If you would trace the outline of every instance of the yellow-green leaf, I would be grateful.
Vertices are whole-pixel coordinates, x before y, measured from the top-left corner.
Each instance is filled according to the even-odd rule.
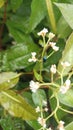
[[[0,73],[0,91],[8,89],[14,87],[17,83],[19,79],[20,74],[19,74],[12,72],[4,72]]]
[[[0,0],[0,9],[4,4],[4,0]]]
[[[72,122],[68,124],[65,128],[65,130],[73,130],[73,122]]]
[[[25,120],[30,120],[38,118],[37,117],[37,115],[33,107],[26,102],[24,98],[14,92],[15,91],[9,90],[5,90],[7,91],[2,91],[0,94],[0,103],[5,109],[6,110],[12,115],[12,116],[21,118]]]
[[[62,67],[61,62],[66,62],[66,61],[70,63],[70,66],[65,68],[63,74],[65,75],[70,71],[73,66],[73,54],[72,56],[73,52],[73,32],[68,39],[66,43],[65,49],[64,49],[61,60],[60,61],[58,67],[58,71],[61,73],[63,70],[63,65]]]

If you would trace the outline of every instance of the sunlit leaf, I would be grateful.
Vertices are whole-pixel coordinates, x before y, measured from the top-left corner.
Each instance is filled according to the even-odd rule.
[[[73,122],[72,122],[66,126],[65,129],[66,130],[73,130]]]
[[[22,97],[11,90],[5,90],[7,91],[2,91],[0,94],[0,102],[1,104],[5,109],[6,110],[13,116],[16,117],[20,117],[25,120],[36,119],[37,117],[37,115],[35,111],[32,107],[32,106],[28,104],[25,100],[25,99],[22,98]]]
[[[4,0],[0,0],[0,9],[4,4]]]
[[[66,92],[68,93],[63,94],[59,93],[59,98],[60,102],[64,104],[65,105],[70,106],[68,107],[73,107],[73,89],[71,89]]]
[[[73,29],[73,4],[69,4],[65,3],[67,4],[61,3],[62,4],[55,3],[56,6],[57,4],[57,6],[60,10],[65,19],[71,28]]]
[[[17,83],[19,79],[19,75],[21,75],[13,72],[3,72],[1,73],[0,74],[0,91],[8,89],[14,87]]]
[[[72,30],[66,21],[63,17],[64,16],[60,17],[60,18],[57,24],[57,29],[58,37],[63,38],[67,38],[70,34],[72,31]]]
[[[68,39],[66,43],[65,49],[64,50],[62,54],[62,57],[59,63],[58,67],[58,71],[61,72],[62,72],[63,68],[63,65],[62,67],[61,62],[65,62],[66,61],[70,63],[70,66],[65,68],[63,73],[64,75],[68,73],[71,69],[73,65],[73,54],[72,56],[73,52],[73,32]]]

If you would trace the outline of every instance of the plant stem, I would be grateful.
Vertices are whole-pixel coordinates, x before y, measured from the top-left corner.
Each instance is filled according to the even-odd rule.
[[[56,113],[59,108],[59,101],[57,97],[58,96],[55,97],[57,101],[57,105],[55,109],[46,119],[47,120],[54,115],[57,122],[59,122],[58,118]]]
[[[4,28],[4,25],[6,21],[6,17],[7,19],[6,14],[7,8],[8,0],[7,0],[4,5],[4,13],[3,20],[2,24],[0,28],[0,50],[2,50],[2,36]]]
[[[60,106],[59,105],[59,109],[67,113],[72,114],[73,114],[73,112],[65,109]]]

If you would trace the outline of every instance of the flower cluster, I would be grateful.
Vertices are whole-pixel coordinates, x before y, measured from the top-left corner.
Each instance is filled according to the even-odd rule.
[[[46,122],[44,118],[39,117],[37,120],[39,124],[42,124],[40,125],[44,127],[42,128],[46,128]]]
[[[50,40],[55,37],[55,33],[54,35],[52,32],[50,32],[48,38],[49,36],[49,40]]]
[[[30,58],[29,57],[28,62],[36,62],[37,60],[36,56],[36,52],[32,52],[32,54],[31,52],[32,58]]]
[[[37,120],[38,122],[41,126],[40,130],[44,129],[45,130],[52,130],[52,126],[48,128],[46,127],[48,127],[47,122],[48,121],[50,117],[54,116],[56,117],[56,121],[59,122],[58,125],[57,130],[65,130],[64,126],[64,122],[63,121],[59,121],[57,114],[57,110],[59,110],[60,109],[69,113],[71,113],[70,111],[66,110],[61,107],[60,106],[58,95],[59,94],[64,94],[69,90],[71,86],[71,82],[70,80],[71,76],[73,73],[72,73],[69,75],[68,76],[65,82],[64,81],[65,79],[62,77],[64,76],[63,73],[65,69],[65,68],[70,66],[70,63],[66,61],[62,61],[61,63],[61,67],[63,67],[62,70],[63,70],[61,74],[59,71],[60,70],[57,70],[56,64],[52,64],[50,68],[51,75],[49,76],[50,78],[49,82],[47,84],[47,80],[45,84],[45,82],[43,77],[44,77],[42,72],[44,67],[44,60],[42,59],[45,59],[45,61],[54,53],[60,49],[58,48],[60,47],[56,46],[56,43],[51,41],[54,40],[55,34],[51,33],[53,32],[48,33],[48,31],[45,27],[42,31],[38,32],[38,35],[41,36],[42,36],[43,42],[42,42],[43,44],[42,49],[42,53],[39,57],[39,59],[36,58],[36,52],[31,52],[31,58],[28,59],[29,62],[36,62],[37,60],[37,65],[39,62],[40,69],[36,69],[36,71],[39,71],[35,74],[34,72],[34,77],[35,77],[34,79],[39,81],[39,82],[31,80],[29,84],[30,88],[30,89],[33,93],[37,93],[35,92],[40,88],[45,88],[43,89],[47,88],[51,89],[52,93],[51,98],[54,97],[55,97],[57,102],[55,103],[57,103],[56,108],[50,113],[52,114],[49,114],[47,118],[44,116],[48,114],[44,114],[49,111],[49,108],[48,103],[45,99],[43,100],[42,98],[42,101],[39,95],[40,104],[35,108],[36,113],[40,114],[39,115],[38,119]],[[48,57],[47,55],[47,49],[45,49],[50,47],[52,47],[53,50],[51,54],[50,53]],[[56,82],[56,80],[54,80],[58,78],[59,80],[60,78],[61,84],[61,85]],[[42,77],[42,81],[41,82],[40,77]],[[54,78],[56,75],[58,77],[56,78]],[[37,68],[36,66],[35,68]],[[48,74],[48,71],[47,72]],[[55,73],[55,76],[54,75]]]
[[[66,61],[65,62],[61,62],[61,65],[65,68],[70,66],[70,63]]]
[[[39,106],[37,106],[35,110],[36,110],[36,114],[37,113],[41,111]]]
[[[64,86],[63,84],[60,88],[60,92],[63,94],[65,94],[68,90],[70,87],[71,81],[68,79],[67,79],[64,84]]]
[[[35,82],[32,80],[31,79],[29,86],[30,86],[30,90],[35,93],[39,87],[40,86],[39,82]]]
[[[36,34],[39,36],[40,36],[44,37],[48,31],[45,27],[44,29]]]
[[[49,42],[50,47],[51,46],[54,51],[58,51],[59,49],[59,47],[57,47],[55,42]]]
[[[58,130],[65,130],[64,126],[64,122],[62,121],[60,121],[58,126]]]
[[[56,65],[55,64],[51,66],[50,71],[54,74],[55,74],[57,70],[56,69]]]

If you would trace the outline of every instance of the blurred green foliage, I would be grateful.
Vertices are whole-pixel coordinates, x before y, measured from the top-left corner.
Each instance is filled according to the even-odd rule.
[[[68,73],[71,69],[73,66],[73,58],[72,54],[73,50],[73,35],[72,31],[73,27],[73,0],[20,0],[0,0],[0,103],[4,108],[0,107],[0,124],[3,129],[4,130],[36,130],[40,128],[40,126],[37,122],[36,120],[38,115],[36,113],[34,108],[39,104],[39,100],[38,93],[40,93],[40,98],[45,99],[46,99],[47,95],[47,93],[44,89],[39,91],[35,95],[28,91],[29,81],[35,76],[38,81],[38,79],[37,75],[39,76],[37,72],[37,69],[39,72],[39,63],[35,64],[36,63],[29,63],[28,60],[31,56],[31,52],[37,52],[38,57],[40,57],[40,54],[42,49],[37,33],[45,27],[48,28],[49,32],[53,32],[56,36],[54,40],[60,48],[58,52],[54,53],[51,57],[44,62],[43,75],[43,77],[45,81],[49,81],[49,76],[48,72],[51,65],[54,64],[58,65],[58,69],[61,73],[62,72],[62,68],[61,67],[60,62],[66,60],[70,62],[71,66],[66,70],[65,70],[64,74],[68,74]],[[66,107],[71,107],[68,109],[72,109],[73,105],[73,89],[71,89],[63,99],[62,95],[59,95],[59,99],[61,104],[68,106]],[[70,121],[69,123],[66,119],[68,115],[66,115],[63,112],[61,116],[61,110],[59,114],[59,115],[62,121],[62,119],[66,120],[66,130],[72,130],[73,128],[73,121],[72,117],[70,117]],[[50,100],[51,107],[54,107],[55,103],[55,100],[53,101]],[[56,124],[54,120],[54,119],[50,119],[49,123],[57,125]],[[48,55],[53,50],[49,49],[48,48],[47,53]],[[33,76],[33,68],[35,68],[35,74]],[[51,5],[46,3],[51,2],[52,2]],[[8,115],[9,112],[12,116]],[[50,94],[47,96],[50,97]],[[24,119],[25,121],[21,120]]]

